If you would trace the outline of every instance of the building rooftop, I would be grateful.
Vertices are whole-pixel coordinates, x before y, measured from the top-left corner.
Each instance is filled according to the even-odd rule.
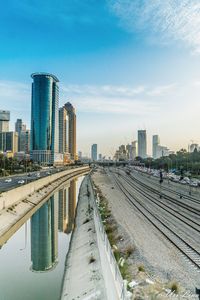
[[[31,76],[33,78],[36,76],[49,76],[53,78],[55,80],[53,81],[59,82],[58,78],[54,75],[50,73],[42,72],[35,72],[37,73],[32,73]]]

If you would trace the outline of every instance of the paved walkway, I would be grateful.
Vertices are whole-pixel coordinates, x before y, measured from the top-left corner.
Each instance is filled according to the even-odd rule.
[[[93,217],[93,205],[90,197],[91,193],[87,183],[88,183],[88,177],[86,176],[80,189],[79,200],[77,210],[76,225],[71,242],[70,250],[66,260],[66,265],[63,283],[63,288],[61,298],[63,300],[90,300],[94,299],[99,300],[107,300],[106,295],[104,281],[102,273],[100,258],[97,242]]]

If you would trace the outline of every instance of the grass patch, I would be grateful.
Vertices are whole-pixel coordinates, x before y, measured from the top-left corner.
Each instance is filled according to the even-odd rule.
[[[134,250],[135,250],[133,246],[128,246],[125,250],[124,252],[127,259],[128,258],[132,255],[130,254],[133,254]]]
[[[138,267],[138,271],[141,272],[145,272],[145,269],[143,265],[139,265]]]
[[[96,260],[92,254],[89,259],[89,264],[94,263]]]
[[[170,287],[171,291],[177,294],[178,294],[179,288],[178,283],[176,282],[172,282],[170,285]]]
[[[129,271],[129,266],[127,262],[125,261],[123,265],[124,266],[119,265],[119,268],[123,279],[125,279],[129,281],[131,281],[132,277]]]
[[[90,220],[88,217],[83,223],[84,224],[88,223]]]

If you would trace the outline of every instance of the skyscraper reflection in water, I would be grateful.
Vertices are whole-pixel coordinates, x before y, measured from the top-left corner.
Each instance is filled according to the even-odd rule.
[[[57,261],[58,253],[58,197],[58,193],[55,193],[31,218],[31,250],[32,270],[35,271],[40,271],[40,272],[49,270],[54,267]]]
[[[64,232],[68,234],[73,230],[74,226],[75,217],[76,203],[76,179],[71,181],[70,180],[69,186],[59,190],[59,196],[58,215],[58,225],[59,231]]]
[[[68,221],[68,215],[67,211],[68,203],[68,191],[69,187],[68,186],[59,190],[59,195],[58,212],[58,228],[60,232],[66,232],[67,225]]]
[[[68,201],[68,221],[66,231],[67,235],[68,234],[73,230],[74,226],[75,217],[76,205],[76,179],[70,182],[70,186],[68,190]]]
[[[34,271],[43,272],[48,271],[55,267],[58,260],[58,230],[67,234],[71,233],[74,227],[75,216],[76,206],[76,180],[72,180],[68,185],[61,189],[57,192],[32,216],[31,221],[31,252],[32,270]]]

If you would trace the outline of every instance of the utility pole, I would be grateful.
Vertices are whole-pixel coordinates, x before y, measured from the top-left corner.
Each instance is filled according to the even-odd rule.
[[[160,198],[162,198],[162,188],[163,178],[163,174],[161,169],[160,171],[160,181],[159,179],[160,187]]]

